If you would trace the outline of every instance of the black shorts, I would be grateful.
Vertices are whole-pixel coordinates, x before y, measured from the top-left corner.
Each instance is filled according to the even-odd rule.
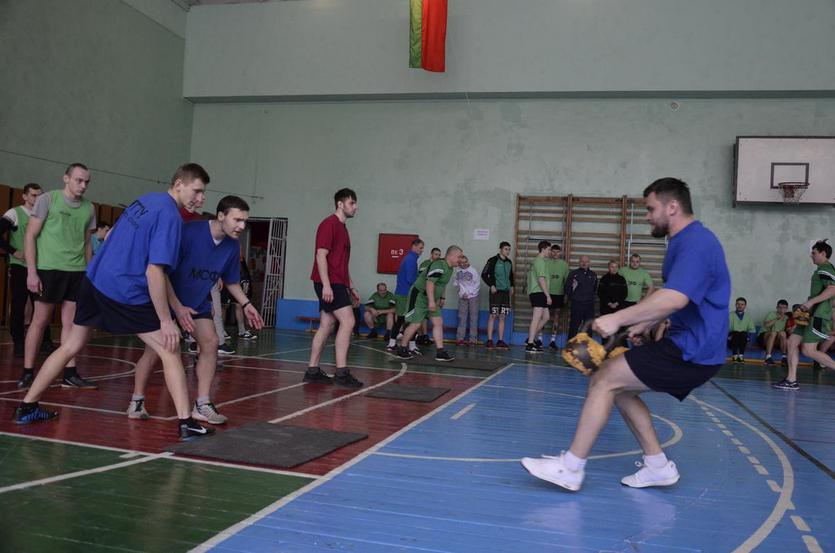
[[[203,319],[213,319],[213,316],[211,311],[205,311],[207,312],[202,312],[197,314],[193,314],[192,316],[192,320]]]
[[[641,382],[653,391],[668,393],[682,402],[692,390],[707,382],[718,372],[722,365],[702,365],[683,360],[681,351],[671,339],[664,337],[660,341],[646,343],[645,345],[634,347],[623,354],[633,373]]]
[[[76,302],[78,297],[80,285],[85,275],[84,271],[40,270],[37,271],[42,283],[42,293],[39,295],[35,295],[35,300],[46,303],[56,304],[66,301]]]
[[[322,293],[323,285],[320,283],[314,282],[314,287],[317,297],[319,300],[319,310],[328,313],[332,313],[337,310],[344,307],[353,305],[351,296],[347,286],[340,284],[332,284],[331,286],[333,293],[333,300],[331,303],[327,303],[322,300]]]
[[[74,323],[81,326],[91,327],[114,334],[139,334],[157,331],[160,327],[160,322],[152,303],[136,305],[123,304],[109,298],[96,289],[86,276],[82,280],[79,290]]]
[[[530,302],[532,307],[547,308],[548,306],[546,297],[543,292],[536,292],[529,295]]]
[[[497,290],[496,293],[489,293],[489,301],[490,313],[495,315],[498,314],[506,314],[510,313],[511,309],[510,295],[509,290]]]
[[[552,303],[549,307],[549,311],[552,316],[554,315],[557,309],[564,307],[565,301],[564,302],[565,296],[563,295],[555,295],[551,294]]]

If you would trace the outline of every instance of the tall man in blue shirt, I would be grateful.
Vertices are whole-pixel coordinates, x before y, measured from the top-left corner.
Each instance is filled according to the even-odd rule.
[[[216,369],[219,339],[213,320],[211,291],[218,279],[222,280],[229,295],[242,306],[244,314],[252,327],[259,329],[264,325],[259,313],[246,297],[240,285],[240,250],[239,237],[245,228],[249,210],[248,203],[236,196],[225,196],[218,202],[215,219],[186,223],[183,228],[177,267],[169,276],[168,300],[181,328],[193,334],[200,351],[196,366],[198,393],[191,414],[193,419],[214,424],[224,424],[228,418],[218,412],[209,396]],[[149,416],[144,404],[144,392],[153,368],[159,358],[152,348],[146,346],[145,352],[136,365],[134,391],[127,412],[130,418],[146,420]]]
[[[397,335],[405,326],[405,315],[407,308],[409,290],[416,280],[418,275],[419,259],[425,247],[423,240],[417,238],[411,242],[410,250],[401,261],[396,279],[395,298],[396,302],[396,320],[391,331],[390,339],[386,349],[391,352],[397,350]],[[409,351],[420,353],[414,340],[409,342]]]
[[[663,266],[664,287],[634,306],[596,319],[593,328],[605,337],[614,334],[622,327],[628,327],[631,338],[641,336],[655,323],[669,318],[671,322],[667,337],[634,348],[622,355],[606,361],[592,377],[570,449],[558,457],[524,458],[521,463],[532,475],[572,491],[580,490],[584,475],[584,468],[593,444],[607,422],[612,406],[616,405],[644,452],[644,466],[634,474],[624,477],[621,484],[636,488],[672,485],[680,479],[675,463],[666,458],[652,424],[649,409],[639,396],[649,390],[669,393],[681,401],[693,390],[713,377],[723,364],[728,326],[728,311],[731,285],[723,249],[716,236],[693,217],[689,188],[683,181],[663,177],[644,189],[648,220],[654,237],[670,236]]]
[[[14,423],[23,424],[54,419],[59,413],[41,409],[37,402],[63,368],[88,343],[93,327],[115,334],[135,334],[161,358],[166,382],[177,412],[180,440],[188,440],[211,434],[213,429],[203,427],[191,418],[187,384],[179,351],[180,331],[173,319],[168,305],[166,272],[177,268],[183,223],[177,208],[192,206],[203,199],[209,176],[199,164],[189,163],[177,168],[167,192],[154,192],[143,195],[126,209],[114,227],[108,239],[89,265],[79,290],[74,321],[66,339],[45,362],[13,417]]]

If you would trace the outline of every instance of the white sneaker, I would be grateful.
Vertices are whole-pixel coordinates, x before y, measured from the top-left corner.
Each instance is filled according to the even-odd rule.
[[[229,419],[217,411],[213,403],[210,402],[202,405],[199,405],[195,402],[191,415],[192,418],[199,421],[207,422],[211,424],[223,424]]]
[[[146,420],[149,418],[149,414],[145,408],[144,403],[144,399],[137,400],[131,400],[128,408],[126,412],[130,419],[137,419]]]
[[[584,476],[584,470],[572,471],[565,466],[564,453],[557,457],[542,456],[544,457],[539,459],[525,457],[521,460],[521,464],[531,475],[561,487],[570,491],[578,491],[581,487]]]
[[[679,482],[680,475],[674,462],[668,460],[665,466],[657,469],[652,468],[641,462],[636,462],[636,466],[641,467],[637,472],[621,479],[621,484],[635,488],[641,488],[659,486],[669,486]]]

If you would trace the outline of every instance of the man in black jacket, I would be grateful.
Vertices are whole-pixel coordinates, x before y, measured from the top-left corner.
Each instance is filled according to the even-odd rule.
[[[619,263],[615,260],[610,260],[608,266],[608,272],[601,277],[598,288],[598,297],[600,301],[600,314],[603,315],[613,313],[624,308],[628,290],[626,279],[619,274]]]
[[[487,326],[487,339],[485,346],[489,349],[494,347],[492,338],[494,322],[498,317],[498,340],[495,346],[506,350],[508,346],[504,341],[506,315],[511,312],[511,301],[514,291],[514,278],[511,259],[509,259],[510,245],[507,241],[502,241],[499,246],[499,254],[488,259],[481,274],[482,279],[489,288],[489,303],[490,309]]]
[[[590,262],[588,255],[581,255],[579,261],[579,267],[569,273],[566,283],[565,293],[570,302],[570,319],[568,337],[569,339],[576,335],[580,327],[585,321],[595,318],[594,307],[594,302],[598,285],[596,273],[589,268]]]

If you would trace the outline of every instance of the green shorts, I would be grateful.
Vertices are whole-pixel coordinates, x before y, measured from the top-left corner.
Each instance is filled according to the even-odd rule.
[[[428,302],[428,298],[426,294],[418,290],[413,288],[410,293],[405,319],[407,323],[420,323],[432,317],[441,317],[441,309],[436,301],[436,310],[432,312],[429,311]]]
[[[822,318],[816,317],[812,317],[809,325],[803,326],[795,326],[793,334],[799,335],[803,337],[803,343],[819,343],[829,338],[829,334],[832,330],[832,321],[830,317]]]
[[[408,297],[404,295],[395,295],[396,307],[396,317],[405,317],[406,311],[407,311]]]

